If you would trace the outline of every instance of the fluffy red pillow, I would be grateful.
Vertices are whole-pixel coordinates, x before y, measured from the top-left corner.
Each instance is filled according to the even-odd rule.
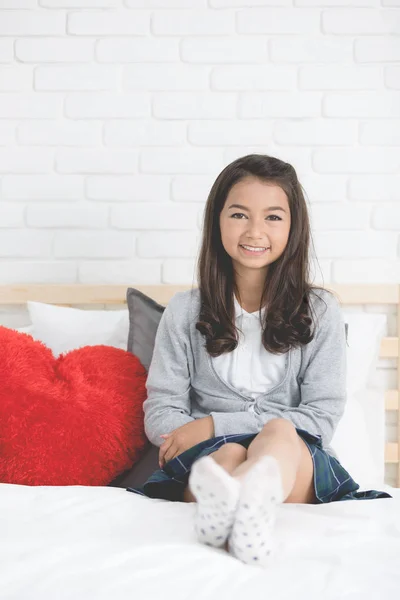
[[[147,373],[137,357],[126,351],[108,346],[87,346],[70,352],[55,359],[50,349],[30,336],[0,326],[0,482],[30,485],[106,485],[122,472],[130,468],[141,456],[148,443],[145,433],[142,404],[146,397],[145,385]]]

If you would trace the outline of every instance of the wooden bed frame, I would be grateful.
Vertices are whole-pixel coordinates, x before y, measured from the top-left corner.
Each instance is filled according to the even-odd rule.
[[[74,284],[72,285],[6,285],[0,286],[0,305],[24,305],[28,300],[66,306],[81,305],[117,305],[126,304],[126,293],[127,287],[134,287],[155,300],[160,304],[166,305],[176,292],[192,289],[190,285],[138,285],[134,284],[120,285],[86,285]],[[387,390],[385,394],[385,411],[397,411],[397,443],[385,443],[385,463],[397,464],[396,481],[396,486],[400,488],[400,408],[399,404],[400,376],[400,285],[396,284],[334,284],[324,285],[315,283],[336,293],[343,305],[362,304],[395,305],[397,309],[397,337],[385,337],[382,341],[379,354],[379,358],[386,358],[397,359],[397,388]]]

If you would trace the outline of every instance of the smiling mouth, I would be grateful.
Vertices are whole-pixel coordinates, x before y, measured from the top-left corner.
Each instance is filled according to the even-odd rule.
[[[245,253],[248,255],[254,255],[258,256],[263,254],[270,250],[270,247],[257,247],[240,245],[239,246],[243,251]]]

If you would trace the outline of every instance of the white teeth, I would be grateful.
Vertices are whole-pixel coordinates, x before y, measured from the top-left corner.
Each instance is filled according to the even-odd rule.
[[[245,248],[246,249],[255,252],[257,252],[262,251],[267,249],[264,247],[255,248],[243,245],[241,246]]]

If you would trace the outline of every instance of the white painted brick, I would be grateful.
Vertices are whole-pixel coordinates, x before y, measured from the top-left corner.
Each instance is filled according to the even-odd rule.
[[[65,34],[66,28],[66,22],[64,13],[53,13],[42,11],[19,11],[15,10],[9,11],[5,10],[0,12],[0,36],[14,36],[37,35],[41,36],[46,35],[61,35]]]
[[[209,5],[213,8],[221,8],[238,7],[236,8],[248,7],[252,8],[258,6],[262,7],[269,6],[289,6],[292,4],[292,0],[209,0]]]
[[[151,113],[151,94],[143,93],[128,94],[108,93],[72,93],[67,96],[65,102],[65,113],[68,118],[77,119],[83,119],[136,118],[149,117]]]
[[[195,174],[206,173],[214,173],[216,169],[220,169],[224,168],[223,153],[220,149],[199,149],[195,148],[169,149],[158,149],[145,149],[141,152],[140,161],[140,171],[150,173],[167,173],[174,174],[191,173]]]
[[[400,279],[400,261],[385,259],[380,260],[376,259],[356,260],[347,259],[343,260],[335,261],[333,265],[333,277],[335,282],[355,284],[360,283],[397,283]]]
[[[196,222],[198,207],[196,204],[179,204],[175,203],[161,204],[137,204],[111,207],[111,226],[118,229],[149,230],[164,230],[166,229],[191,231],[196,229]]]
[[[353,42],[349,39],[340,39],[317,37],[310,37],[303,38],[294,37],[288,38],[283,37],[269,40],[270,53],[272,62],[287,62],[299,64],[300,63],[328,63],[351,62],[353,55]]]
[[[119,201],[152,202],[164,202],[169,200],[170,176],[148,175],[139,174],[131,176],[89,176],[87,179],[87,197],[96,200]]]
[[[31,63],[45,63],[72,62],[76,63],[92,61],[94,54],[94,41],[83,39],[66,39],[53,37],[51,38],[35,39],[29,38],[16,40],[15,45],[15,53],[18,60],[24,62]]]
[[[346,188],[347,178],[346,176],[330,175],[321,175],[310,172],[301,176],[300,182],[307,197],[312,203],[319,202],[327,202],[336,201],[340,202],[346,198]]]
[[[208,36],[215,35],[233,34],[235,30],[235,12],[221,12],[209,10],[197,10],[193,9],[185,11],[179,10],[158,11],[153,13],[152,18],[152,33],[158,35],[204,35]]]
[[[361,230],[368,229],[371,212],[371,205],[350,204],[347,202],[336,202],[334,203],[321,203],[313,204],[310,214],[312,229],[318,231],[325,231],[334,230],[338,231],[355,230]]]
[[[126,285],[134,286],[140,284],[159,284],[161,280],[161,261],[147,259],[145,260],[137,260],[133,259],[128,261],[84,261],[79,263],[79,283],[84,284],[119,285]]]
[[[375,36],[356,39],[354,43],[355,58],[356,62],[385,62],[400,61],[400,39],[397,37],[385,37]]]
[[[343,93],[327,93],[323,101],[323,115],[329,117],[343,117],[366,118],[396,118],[400,117],[400,92],[365,92]]]
[[[320,90],[324,89],[333,90],[348,89],[363,90],[376,89],[382,85],[382,77],[381,70],[377,67],[367,67],[347,65],[318,65],[312,66],[299,67],[299,85],[300,89],[311,90]]]
[[[218,173],[216,173],[214,178],[213,174],[205,175],[178,175],[172,179],[171,194],[171,199],[176,201],[199,202],[205,202],[210,192],[211,188]]]
[[[268,93],[241,93],[239,96],[239,117],[253,119],[280,117],[288,117],[292,118],[299,117],[319,117],[321,114],[321,108],[322,94],[317,92],[295,93],[290,94],[283,92],[272,92]]]
[[[238,33],[243,34],[271,33],[272,34],[309,34],[318,33],[320,28],[320,12],[311,9],[297,10],[291,8],[284,8],[254,9],[238,11],[237,16],[237,29]]]
[[[34,85],[36,90],[64,90],[68,91],[73,90],[97,90],[104,91],[116,89],[117,83],[117,72],[114,67],[100,66],[70,66],[66,65],[61,67],[45,66],[39,67],[35,69]]]
[[[76,205],[72,206],[55,203],[52,205],[46,204],[37,204],[27,207],[26,217],[28,227],[51,228],[74,228],[97,229],[106,228],[108,223],[108,207],[104,206],[97,207],[84,205]]]
[[[323,231],[314,231],[314,239],[317,256],[323,258],[343,258],[344,255],[347,259],[355,258],[385,258],[387,259],[396,257],[397,234],[380,233],[372,231],[362,231],[364,232],[339,230],[335,232]]]
[[[372,214],[372,226],[376,229],[389,230],[400,231],[400,203],[399,202],[395,203],[382,203],[378,206],[374,207]]]
[[[207,0],[125,0],[125,5],[130,8],[183,8],[187,9],[202,8],[207,5]]]
[[[138,158],[138,152],[134,151],[110,151],[99,149],[95,150],[85,150],[69,149],[59,150],[56,154],[56,171],[63,173],[131,173],[137,170]]]
[[[200,121],[188,124],[188,141],[194,145],[221,146],[247,144],[265,144],[271,141],[272,135],[272,122],[244,121],[235,120],[233,121]]]
[[[153,233],[140,234],[137,239],[137,256],[145,258],[192,258],[196,257],[199,249],[199,235],[194,235],[193,232],[173,232]]]
[[[312,120],[282,120],[274,122],[273,134],[274,140],[280,144],[299,145],[303,146],[314,145],[345,145],[354,144],[357,139],[357,123],[353,122],[334,120],[329,121],[322,119],[314,119]]]
[[[50,171],[52,169],[54,162],[54,151],[38,147],[32,148],[28,150],[24,149],[16,149],[12,148],[6,149],[0,149],[0,173],[7,173],[11,172],[24,173],[42,173]]]
[[[0,228],[24,227],[24,216],[25,208],[23,205],[19,205],[11,203],[0,202]]]
[[[9,146],[13,145],[15,140],[16,126],[14,123],[9,122],[5,122],[0,120],[0,146]]]
[[[400,19],[397,11],[385,10],[380,10],[365,8],[357,8],[353,10],[347,9],[323,11],[322,16],[322,31],[327,34],[356,35],[360,35],[369,34],[373,35],[386,34],[396,34],[400,32]]]
[[[83,177],[74,175],[68,176],[49,174],[47,175],[5,175],[2,180],[2,190],[3,198],[7,199],[22,200],[56,200],[73,201],[83,198],[84,182]]]
[[[296,85],[297,71],[294,67],[280,67],[268,65],[259,66],[246,64],[248,65],[229,65],[213,68],[211,74],[210,80],[212,89],[217,90],[242,90],[246,91],[259,90],[288,90],[295,89]]]
[[[181,41],[181,52],[183,61],[191,63],[245,63],[250,67],[249,63],[263,63],[267,61],[268,57],[267,41],[262,38],[253,37],[249,36],[245,37],[232,36],[220,37],[215,36],[213,37],[188,38]]]
[[[0,279],[3,285],[10,284],[52,284],[77,283],[77,266],[75,262],[57,261],[50,262],[48,261],[39,262],[6,261],[2,260],[0,263]]]
[[[58,231],[54,243],[54,256],[58,258],[123,258],[133,256],[135,239],[131,233],[103,231],[102,232],[82,231],[76,231],[70,232]]]
[[[398,66],[391,66],[386,68],[385,73],[385,83],[388,88],[396,89],[400,89],[400,67]]]
[[[368,145],[395,145],[400,146],[400,120],[388,119],[390,120],[382,120],[360,123],[360,143]]]
[[[126,35],[146,35],[150,33],[150,17],[151,13],[147,11],[135,11],[132,15],[125,11],[118,11],[114,12],[106,11],[101,12],[89,11],[68,14],[67,29],[68,34],[101,36]]]
[[[96,47],[96,57],[99,62],[111,63],[115,62],[120,63],[139,62],[137,63],[166,62],[179,62],[180,58],[179,53],[179,39],[160,39],[153,37],[149,38],[128,39],[108,39],[98,40]]]
[[[168,259],[163,262],[162,269],[162,284],[174,284],[181,285],[192,284],[197,285],[196,261],[187,259]]]
[[[291,164],[295,169],[299,178],[304,173],[308,173],[311,169],[311,148],[282,146],[277,146],[273,144],[266,144],[261,146],[244,146],[228,147],[224,152],[224,166],[241,157],[250,154],[264,154],[275,157]]]
[[[313,161],[313,167],[317,172],[338,173],[389,173],[394,172],[400,168],[400,154],[396,149],[384,148],[354,148],[350,149],[346,148],[329,148],[319,149],[314,152]]]
[[[123,74],[123,88],[130,90],[162,91],[165,90],[201,90],[208,89],[209,85],[209,69],[205,67],[182,64],[146,64],[142,65],[131,65],[124,67]]]
[[[18,66],[0,66],[0,92],[11,92],[32,90],[33,84],[33,72],[32,68],[20,65]]]
[[[116,8],[120,7],[121,0],[39,0],[40,5],[44,7],[53,8]]]
[[[61,97],[54,95],[36,93],[30,94],[18,94],[10,93],[8,94],[0,95],[0,113],[3,118],[54,118],[60,116],[62,112],[63,101]]]
[[[400,175],[388,175],[366,174],[362,176],[354,176],[349,179],[349,198],[352,200],[375,201],[380,203],[383,201],[399,201]]]
[[[18,142],[23,145],[34,145],[55,146],[59,145],[66,146],[94,146],[101,145],[102,135],[102,128],[100,123],[77,121],[60,121],[38,120],[21,122],[17,128],[17,134]]]
[[[0,238],[0,257],[27,258],[46,258],[51,256],[54,232],[32,231],[13,229],[2,231]]]
[[[379,0],[294,0],[294,5],[301,7],[305,6],[326,7],[336,7],[340,6],[353,7],[363,7],[376,6],[379,4]]]
[[[186,124],[173,121],[137,120],[135,121],[114,121],[106,122],[104,128],[104,143],[108,146],[162,146],[183,145],[186,141]]]
[[[13,59],[13,40],[4,39],[0,39],[0,63],[8,63],[12,61]]]
[[[0,0],[0,9],[15,9],[36,8],[38,5],[38,0]]]
[[[236,115],[236,108],[237,102],[235,94],[229,94],[206,92],[193,93],[191,92],[180,92],[172,93],[166,92],[157,94],[153,102],[153,113],[156,118],[181,119],[208,119],[212,118],[227,119],[233,119]]]

